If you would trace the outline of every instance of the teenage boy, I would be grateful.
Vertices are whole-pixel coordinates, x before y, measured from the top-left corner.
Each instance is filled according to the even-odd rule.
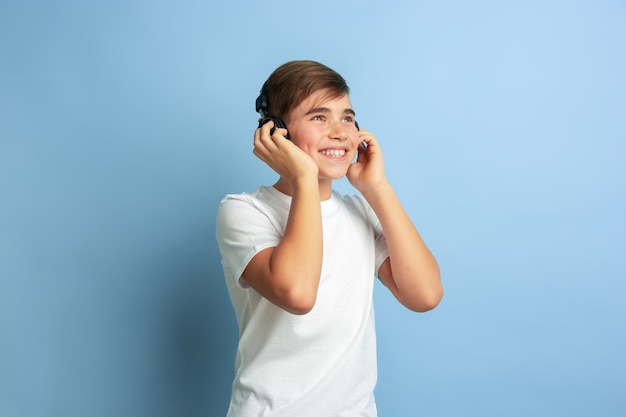
[[[256,105],[263,118],[254,134],[254,153],[280,176],[273,186],[262,186],[250,193],[226,196],[218,208],[216,233],[229,292],[239,326],[239,341],[229,417],[268,416],[276,417],[377,416],[374,394],[377,374],[373,297],[374,275],[378,278],[404,306],[414,311],[427,311],[438,305],[443,294],[437,263],[410,220],[385,176],[382,152],[375,135],[357,126],[345,79],[331,69],[314,61],[291,61],[277,68],[264,85]],[[361,195],[343,196],[332,189],[332,181],[346,176]]]

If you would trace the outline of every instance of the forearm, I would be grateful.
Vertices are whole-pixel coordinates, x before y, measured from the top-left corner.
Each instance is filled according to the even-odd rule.
[[[443,292],[440,279],[439,268],[434,257],[422,239],[400,202],[392,187],[385,181],[373,190],[364,195],[370,204],[381,223],[388,247],[391,277],[385,283],[390,286],[395,295],[403,304],[412,309],[422,311],[432,308],[438,303],[442,296]]]
[[[321,272],[323,249],[323,242],[320,197],[317,182],[313,183],[304,180],[294,185],[290,211],[285,231],[280,243],[273,252],[270,262],[270,275],[278,296],[295,305],[312,307],[316,298]]]

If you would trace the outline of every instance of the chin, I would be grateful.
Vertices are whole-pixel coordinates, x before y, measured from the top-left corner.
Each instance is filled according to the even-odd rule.
[[[331,180],[339,180],[347,176],[347,170],[346,172],[338,173],[324,173],[320,175],[320,178]]]
[[[348,171],[349,165],[345,166],[336,165],[329,167],[324,167],[320,166],[319,177],[334,180],[342,179],[346,176]]]

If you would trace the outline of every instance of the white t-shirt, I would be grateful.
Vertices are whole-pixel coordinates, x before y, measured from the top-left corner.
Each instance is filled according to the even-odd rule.
[[[278,245],[284,232],[292,198],[271,187],[261,187],[251,193],[225,196],[218,210],[216,232],[229,293],[239,325],[239,341],[236,359],[236,371],[228,417],[266,416],[283,417],[372,417],[377,415],[374,394],[377,374],[373,292],[374,277],[383,261],[389,256],[381,227],[373,211],[361,196],[343,196],[333,191],[330,199],[321,203],[323,223],[323,262],[316,304],[306,315],[293,315],[271,303],[247,285],[241,276],[249,261],[261,250]]]

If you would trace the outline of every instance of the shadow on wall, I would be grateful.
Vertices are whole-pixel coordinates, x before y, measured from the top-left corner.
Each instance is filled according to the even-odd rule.
[[[166,399],[159,410],[163,416],[179,415],[184,416],[218,416],[226,414],[233,375],[237,333],[236,323],[225,285],[219,255],[214,238],[214,225],[210,225],[210,234],[202,233],[195,248],[203,248],[196,253],[181,253],[179,258],[169,258],[170,270],[165,273],[174,284],[160,313],[161,360],[159,364],[162,374],[160,379]],[[209,256],[207,263],[206,251],[207,247]]]
[[[135,258],[132,265],[121,265],[122,272],[115,276],[104,273],[90,278],[101,281],[98,285],[104,292],[89,290],[86,295],[94,304],[79,307],[79,312],[63,321],[75,328],[56,350],[63,388],[54,390],[63,400],[57,409],[65,411],[60,415],[89,415],[93,416],[130,415],[139,417],[180,416],[190,417],[221,416],[226,414],[233,374],[237,335],[236,323],[225,285],[219,255],[214,237],[214,225],[203,215],[194,227],[192,220],[175,238],[153,242],[151,251]],[[85,311],[88,319],[74,317]],[[73,403],[73,395],[81,398]]]
[[[204,171],[197,189],[202,191],[201,201],[196,204],[189,204],[190,210],[180,218],[184,228],[174,241],[161,242],[165,249],[157,262],[162,275],[155,281],[166,283],[161,290],[162,301],[159,305],[157,340],[161,345],[156,363],[160,369],[157,376],[159,383],[155,392],[163,390],[160,405],[153,410],[164,417],[173,415],[194,417],[225,416],[228,406],[233,376],[238,331],[234,313],[227,291],[219,251],[215,237],[215,215],[220,201],[227,191],[237,190],[238,178],[232,178],[219,184],[210,182],[219,176],[215,173],[228,171],[226,160],[212,160],[207,162],[209,172]]]
[[[236,320],[228,297],[215,236],[215,213],[223,193],[210,183],[213,176],[206,170],[219,169],[222,162],[206,160],[204,155],[187,158],[189,152],[172,141],[171,151],[183,153],[192,166],[176,178],[162,167],[173,159],[168,153],[130,163],[104,175],[89,165],[78,174],[58,162],[57,155],[45,156],[32,170],[38,174],[7,190],[8,201],[21,201],[28,189],[33,213],[28,217],[21,206],[8,206],[7,217],[12,223],[3,223],[9,256],[2,256],[4,272],[0,285],[2,342],[0,349],[0,414],[20,416],[132,416],[136,417],[183,416],[222,416],[226,414],[233,375],[237,335]],[[46,189],[54,190],[54,200],[44,200],[45,193],[35,187],[46,177]],[[170,185],[150,188],[152,184],[164,184],[168,178]]]

